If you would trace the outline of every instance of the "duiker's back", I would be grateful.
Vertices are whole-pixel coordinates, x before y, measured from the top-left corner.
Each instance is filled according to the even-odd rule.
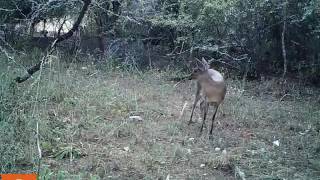
[[[198,81],[200,84],[202,88],[202,92],[200,92],[208,98],[208,102],[215,102],[220,104],[224,99],[226,92],[226,85],[223,76],[217,71],[213,69],[208,69],[207,72],[202,74],[197,77]]]

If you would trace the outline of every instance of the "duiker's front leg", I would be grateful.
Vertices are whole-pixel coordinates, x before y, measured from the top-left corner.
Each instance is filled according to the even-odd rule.
[[[202,125],[200,130],[200,134],[202,133],[204,125],[205,125],[205,122],[208,111],[209,104],[205,101],[207,100],[202,100],[200,104],[200,108],[203,121],[202,120]]]
[[[192,119],[195,107],[196,107],[197,103],[200,99],[200,93],[201,87],[198,81],[197,83],[197,88],[195,98],[193,105],[191,114],[190,119],[188,124],[189,126],[192,122]]]

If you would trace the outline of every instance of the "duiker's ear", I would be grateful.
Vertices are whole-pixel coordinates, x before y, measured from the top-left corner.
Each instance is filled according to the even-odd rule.
[[[201,61],[197,58],[194,59],[196,60],[195,63],[197,67],[200,67],[202,66],[202,61]],[[199,66],[199,65],[200,65],[201,66]]]
[[[210,66],[207,61],[206,61],[204,57],[202,57],[202,63],[205,68],[205,69],[209,69],[210,67]]]
[[[204,64],[208,64],[208,62],[204,59],[206,58],[202,57],[202,63]]]

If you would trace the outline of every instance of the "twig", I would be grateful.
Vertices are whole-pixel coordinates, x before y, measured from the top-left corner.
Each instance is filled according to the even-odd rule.
[[[221,55],[222,55],[226,56],[235,61],[241,61],[247,59],[247,54],[242,55],[245,56],[245,57],[240,58],[236,58],[228,54],[229,53],[222,52],[218,50],[215,52],[217,52]]]
[[[219,59],[215,59],[213,58],[207,61],[209,62],[207,63],[211,64],[211,62],[215,62],[213,61],[219,62],[223,64],[225,64],[235,69],[239,70],[241,69],[237,67],[232,65],[232,64],[226,62]]]
[[[289,94],[284,94],[279,100],[280,102],[287,96],[292,96]]]
[[[11,12],[13,12],[17,10],[15,9],[10,9],[0,8],[0,11]]]
[[[190,49],[188,49],[184,51],[181,51],[178,53],[173,54],[173,53],[166,54],[166,56],[175,56],[180,55],[186,53],[190,51]]]
[[[188,103],[186,100],[185,102],[179,116],[178,120],[180,121],[182,118],[184,114],[186,108],[188,104]]]
[[[37,174],[40,175],[41,161],[42,157],[42,153],[40,145],[40,141],[39,130],[39,124],[37,119],[36,126],[36,134],[37,146],[39,159],[38,162]]]

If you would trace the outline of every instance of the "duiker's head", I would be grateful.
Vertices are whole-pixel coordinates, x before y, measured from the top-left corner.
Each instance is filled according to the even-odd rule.
[[[192,70],[192,78],[196,78],[198,76],[207,72],[207,71],[210,67],[207,61],[203,58],[202,58],[201,62],[200,60],[196,58],[196,67],[193,67]]]

